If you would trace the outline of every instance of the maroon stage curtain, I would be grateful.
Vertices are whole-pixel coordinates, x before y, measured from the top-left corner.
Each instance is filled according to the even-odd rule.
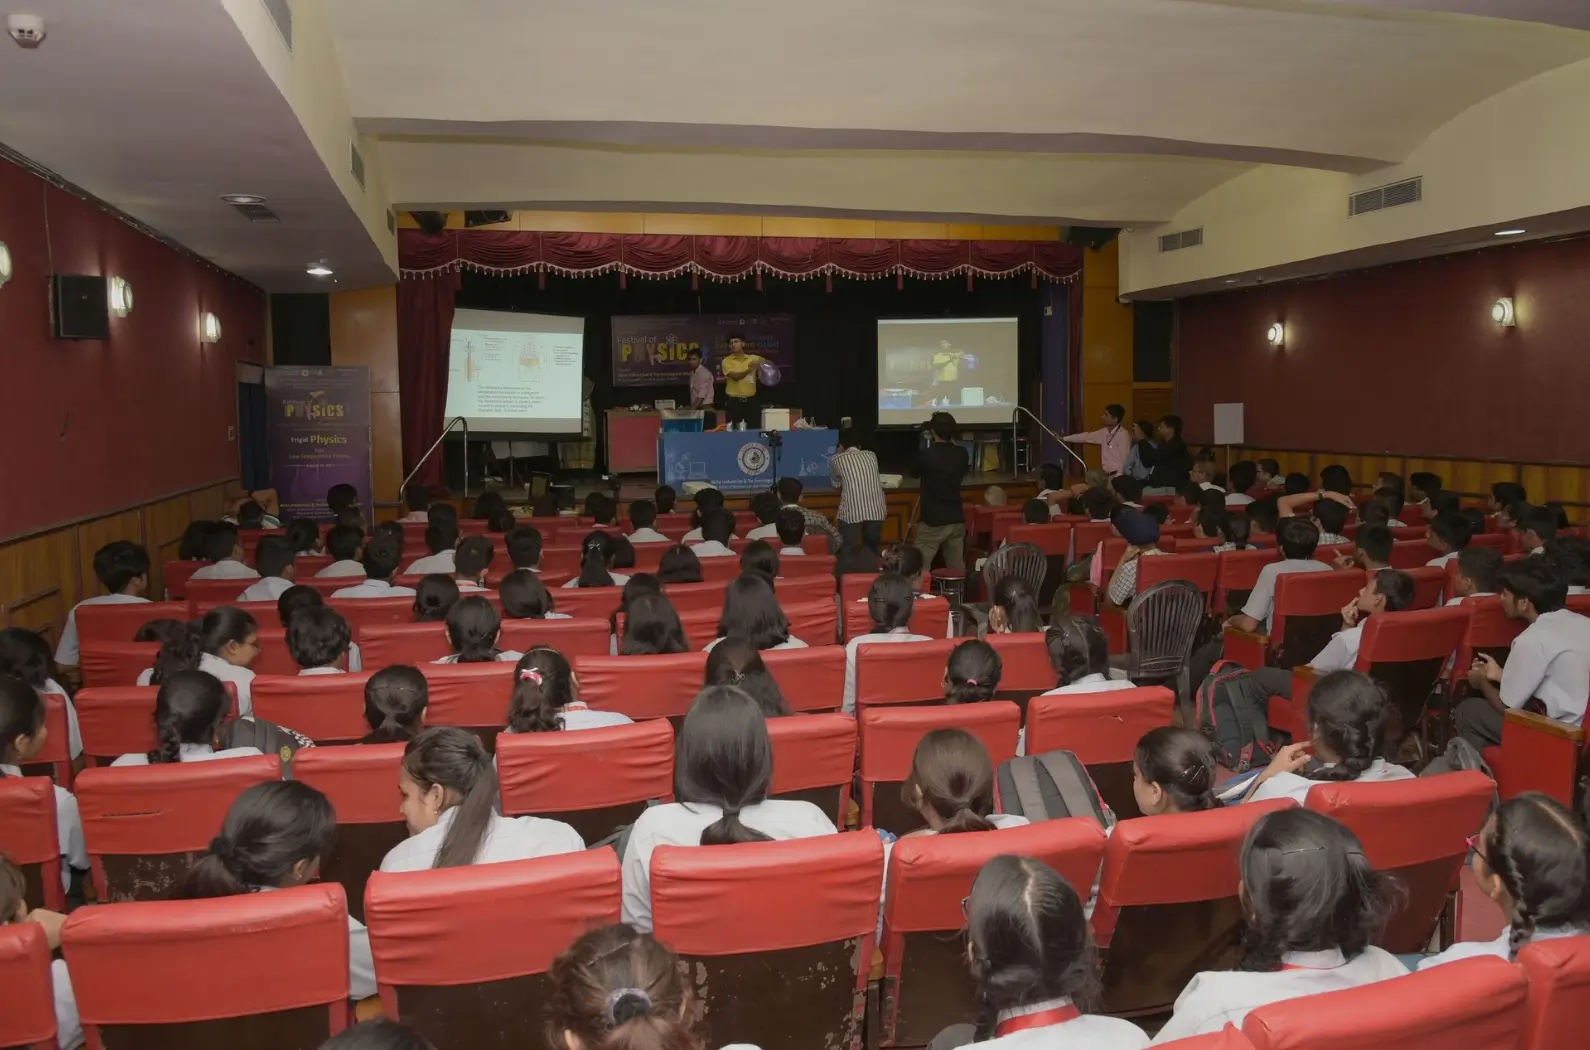
[[[397,305],[402,454],[405,477],[443,431],[450,338],[458,273],[443,271],[421,278],[406,275],[399,283]],[[434,487],[442,484],[442,462],[440,452],[432,456],[414,482]]]

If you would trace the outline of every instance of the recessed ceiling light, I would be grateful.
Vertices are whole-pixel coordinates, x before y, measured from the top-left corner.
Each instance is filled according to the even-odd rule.
[[[335,272],[323,263],[316,263],[309,266],[305,272],[309,275],[319,277],[331,276]]]
[[[235,205],[254,205],[266,203],[266,198],[260,195],[248,194],[228,194],[221,197],[224,202]]]
[[[1494,235],[1500,237],[1521,235],[1527,233],[1527,230],[1520,228],[1511,228],[1495,231]]]
[[[1238,278],[1233,277],[1229,277],[1224,280],[1224,284],[1233,284],[1238,283]]]

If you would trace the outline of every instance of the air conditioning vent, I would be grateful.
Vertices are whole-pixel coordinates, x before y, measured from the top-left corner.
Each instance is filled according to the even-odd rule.
[[[386,215],[388,232],[395,235],[397,228],[395,212],[388,208]]]
[[[1422,176],[1411,179],[1349,195],[1349,217],[1414,203],[1422,201]]]
[[[362,189],[366,188],[365,177],[365,167],[363,159],[356,144],[350,146],[351,158],[350,172]]]
[[[230,205],[250,222],[280,222],[279,218],[270,208],[263,204],[247,203]]]
[[[1161,253],[1174,251],[1199,246],[1203,243],[1203,227],[1192,229],[1159,236],[1159,249]]]
[[[293,48],[292,28],[292,14],[289,0],[262,0],[264,7],[276,26],[289,51]]]

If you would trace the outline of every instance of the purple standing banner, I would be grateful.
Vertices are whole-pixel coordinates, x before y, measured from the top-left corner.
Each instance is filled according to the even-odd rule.
[[[334,484],[353,484],[367,516],[373,507],[370,389],[369,369],[365,367],[272,367],[264,369],[268,445],[272,486],[277,492],[284,519],[302,516],[319,521],[331,520],[325,496]]]
[[[706,366],[717,376],[717,364],[727,352],[730,333],[742,333],[748,344],[746,352],[764,357],[779,368],[786,382],[794,376],[794,319],[792,315],[715,314],[686,315],[616,315],[611,318],[614,386],[688,386],[691,371],[686,356],[691,349],[701,350]]]

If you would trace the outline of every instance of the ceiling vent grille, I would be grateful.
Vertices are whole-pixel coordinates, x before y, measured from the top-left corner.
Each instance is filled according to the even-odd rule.
[[[356,144],[352,144],[350,148],[351,158],[350,169],[351,173],[362,189],[366,188],[365,164]]]
[[[1199,246],[1203,243],[1203,228],[1200,227],[1169,234],[1161,235],[1159,239],[1159,249],[1161,253],[1169,252]]]
[[[292,27],[292,14],[289,0],[262,0],[264,6],[284,41],[288,50],[291,51],[293,46]]]
[[[1411,179],[1349,195],[1349,217],[1419,202],[1422,198],[1422,176]]]
[[[270,208],[263,204],[251,203],[238,203],[230,205],[250,222],[280,222],[279,218]]]

